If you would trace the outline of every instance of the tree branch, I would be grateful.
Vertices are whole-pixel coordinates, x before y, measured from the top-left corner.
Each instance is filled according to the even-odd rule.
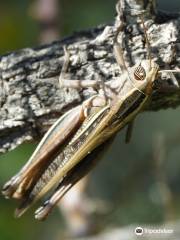
[[[115,22],[109,25],[98,27],[90,30],[79,32],[58,42],[34,48],[28,48],[9,53],[0,57],[0,137],[0,152],[4,152],[14,148],[26,140],[33,140],[41,137],[50,125],[63,113],[74,106],[81,103],[86,98],[94,94],[94,90],[90,89],[78,91],[73,89],[60,89],[58,86],[58,79],[62,66],[64,53],[63,46],[66,45],[71,55],[70,61],[71,61],[68,71],[68,77],[72,79],[97,79],[101,78],[105,81],[109,81],[120,76],[120,71],[113,54],[113,39],[119,19],[117,18]],[[180,35],[180,15],[168,13],[158,12],[156,8],[155,1],[122,0],[121,3],[126,19],[126,24],[124,36],[124,43],[125,57],[127,64],[132,65],[140,59],[145,59],[147,54],[145,43],[143,30],[137,17],[133,15],[133,9],[140,10],[146,10],[145,15],[145,24],[150,36],[151,48],[153,57],[160,66],[161,69],[177,69],[180,63],[180,48],[178,35]],[[159,78],[153,94],[152,100],[147,110],[156,110],[180,105],[180,89],[179,91],[180,78],[175,79],[169,74],[164,74],[162,78]]]

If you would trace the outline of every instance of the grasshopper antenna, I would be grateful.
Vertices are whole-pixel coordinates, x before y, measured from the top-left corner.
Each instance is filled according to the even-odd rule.
[[[146,46],[148,55],[148,58],[150,62],[150,69],[151,67],[152,58],[151,47],[147,31],[144,20],[143,15],[144,14],[140,14],[139,16],[143,26],[144,34],[146,42]]]
[[[122,8],[120,3],[119,1],[117,5],[116,3],[116,10],[119,18],[120,24],[117,28],[116,33],[114,37],[114,52],[116,60],[122,72],[123,73],[127,73],[127,76],[130,81],[135,88],[143,94],[144,94],[141,90],[136,87],[131,77],[128,67],[126,65],[125,60],[123,54],[122,44],[120,45],[118,41],[118,37],[120,33],[123,30],[124,26],[124,22],[125,22],[123,13]]]
[[[143,13],[139,15],[140,18],[143,26],[144,32],[145,37],[147,46],[148,58],[150,61],[150,68],[151,66],[152,58],[151,47],[147,31],[144,20],[143,15]],[[159,70],[158,73],[164,73],[162,72],[173,73],[180,73],[180,70],[174,70],[166,69],[168,70],[164,69],[166,70]]]
[[[160,70],[159,73],[167,72],[168,73],[180,73],[180,69],[178,70],[164,69],[166,70]]]
[[[120,33],[120,31],[121,33],[124,27],[124,18],[120,2],[119,1],[116,5],[116,10],[119,18],[120,24],[117,28],[116,33],[114,37],[114,52],[116,59],[117,62],[120,67],[122,72],[128,72],[128,68],[127,68],[123,55],[123,50],[122,48],[118,42],[118,37]]]

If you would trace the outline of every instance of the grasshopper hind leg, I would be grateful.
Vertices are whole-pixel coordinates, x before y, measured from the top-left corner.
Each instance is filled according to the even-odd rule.
[[[113,137],[97,148],[89,155],[75,166],[62,180],[49,198],[45,201],[43,205],[36,210],[35,214],[35,218],[38,220],[45,220],[53,209],[58,203],[61,199],[76,183],[90,172],[96,165],[100,160],[104,154],[109,148],[113,142],[113,141],[115,137],[114,135]]]
[[[95,95],[84,102],[80,108],[83,112],[84,120],[72,135],[68,141],[70,140],[75,142],[73,146],[73,143],[65,144],[57,155],[52,158],[48,165],[44,169],[38,176],[34,175],[28,176],[31,177],[27,180],[30,182],[30,185],[24,184],[22,187],[22,184],[18,185],[17,190],[13,196],[18,192],[19,194],[19,187],[21,195],[20,199],[21,201],[20,207],[16,210],[15,216],[20,217],[31,205],[48,192],[55,188],[57,186],[58,182],[65,178],[66,180],[66,175],[71,171],[72,167],[67,170],[62,170],[69,161],[74,154],[74,152],[76,149],[76,144],[79,134],[84,131],[84,127],[91,119],[94,120],[94,116],[98,113],[104,112],[107,107],[102,107],[105,103],[101,97]],[[31,172],[37,168],[38,163],[34,165],[33,164],[34,168],[30,167]],[[77,177],[81,176],[81,174],[78,176],[74,175],[72,181],[76,181]],[[52,180],[60,174],[56,181]],[[97,102],[100,106],[95,108],[94,104],[97,105]],[[91,108],[94,109],[92,112],[88,112]],[[61,133],[61,126],[58,132]],[[26,175],[26,172],[23,172],[23,175]],[[73,111],[77,114],[76,110]],[[86,136],[83,133],[82,136]],[[73,117],[72,121],[74,122]],[[28,170],[27,172],[29,172],[29,168]],[[82,140],[83,143],[83,137]]]
[[[57,149],[72,135],[75,130],[80,127],[86,118],[87,118],[89,109],[91,109],[95,104],[100,106],[104,106],[106,104],[105,99],[97,95],[95,95],[83,102],[83,104],[78,106],[71,110],[70,110],[65,114],[59,118],[49,130],[39,144],[32,156],[22,169],[13,177],[5,184],[2,190],[3,195],[7,198],[12,198],[21,199],[27,196],[28,191],[34,186],[45,170],[51,163],[54,159],[53,155],[53,149],[55,142]],[[46,153],[47,145],[50,152],[52,153],[47,160]]]

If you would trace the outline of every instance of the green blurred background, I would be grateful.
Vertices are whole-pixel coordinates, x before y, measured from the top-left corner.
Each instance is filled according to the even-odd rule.
[[[93,198],[105,201],[109,207],[98,219],[102,226],[121,226],[134,223],[157,223],[172,219],[175,220],[180,217],[180,209],[178,205],[179,200],[180,168],[180,120],[180,111],[178,107],[177,109],[142,114],[137,119],[131,143],[127,145],[124,142],[124,132],[121,132],[104,158],[93,172],[90,181],[88,188],[89,195]],[[8,0],[0,2],[0,55],[4,54],[9,51],[31,46],[36,46],[39,35],[39,29],[37,23],[33,20],[29,14],[29,8],[32,1],[22,0]],[[13,212],[16,204],[11,201],[4,200],[4,198],[0,196],[0,239],[4,240],[23,239],[29,240],[36,239],[58,239],[65,226],[63,219],[57,210],[52,214],[46,222],[40,223],[34,220],[33,213],[34,209],[29,211],[19,220],[13,218]],[[92,27],[104,23],[112,21],[115,14],[115,0],[90,0],[61,0],[61,37],[69,35],[76,31]],[[14,174],[16,173],[31,154],[35,146],[32,144],[25,144],[11,152],[0,156],[0,186]],[[160,0],[159,5],[160,9],[176,11],[180,9],[180,5],[179,0]]]

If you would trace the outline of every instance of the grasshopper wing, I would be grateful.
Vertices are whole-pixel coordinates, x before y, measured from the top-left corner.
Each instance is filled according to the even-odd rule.
[[[104,117],[109,109],[109,105],[104,107],[92,108],[90,114],[82,124],[81,126],[71,139],[63,146],[59,154],[58,154],[44,171],[38,179],[34,180],[34,184],[30,187],[24,183],[23,189],[25,193],[21,197],[21,202],[20,206],[17,210],[15,215],[18,217],[22,215],[29,207],[31,205],[40,198],[52,189],[55,189],[63,179],[68,179],[64,181],[65,186],[69,178],[65,176],[70,175],[70,181],[72,182],[72,186],[81,178],[82,174],[78,171],[80,175],[78,176],[76,172],[72,170],[78,163],[88,155],[88,151],[86,149],[86,144],[90,141],[86,141],[90,132],[95,128],[95,123]],[[65,192],[70,188],[66,186],[65,188],[68,189]],[[96,144],[93,144],[93,145],[95,149]],[[82,149],[85,148],[85,151]]]
[[[35,214],[35,218],[39,220],[45,220],[48,216],[49,214],[61,199],[76,183],[90,172],[97,164],[102,158],[102,156],[106,151],[103,150],[105,149],[109,149],[109,147],[112,143],[114,139],[114,135],[113,137],[97,148],[89,155],[87,155],[83,161],[81,161],[69,172],[68,173],[59,184],[55,190],[49,198],[45,201],[43,205],[36,210]],[[20,209],[21,208],[17,209],[16,213],[17,213],[22,210]]]
[[[60,149],[60,146],[65,143],[65,142],[80,125],[81,125],[85,118],[83,109],[81,105],[79,105],[60,117],[48,131],[40,142],[32,156],[22,169],[21,168],[20,172],[4,185],[2,193],[7,197],[21,198],[23,195],[24,187],[26,184],[26,188],[30,188],[39,177],[47,166],[48,166]]]

